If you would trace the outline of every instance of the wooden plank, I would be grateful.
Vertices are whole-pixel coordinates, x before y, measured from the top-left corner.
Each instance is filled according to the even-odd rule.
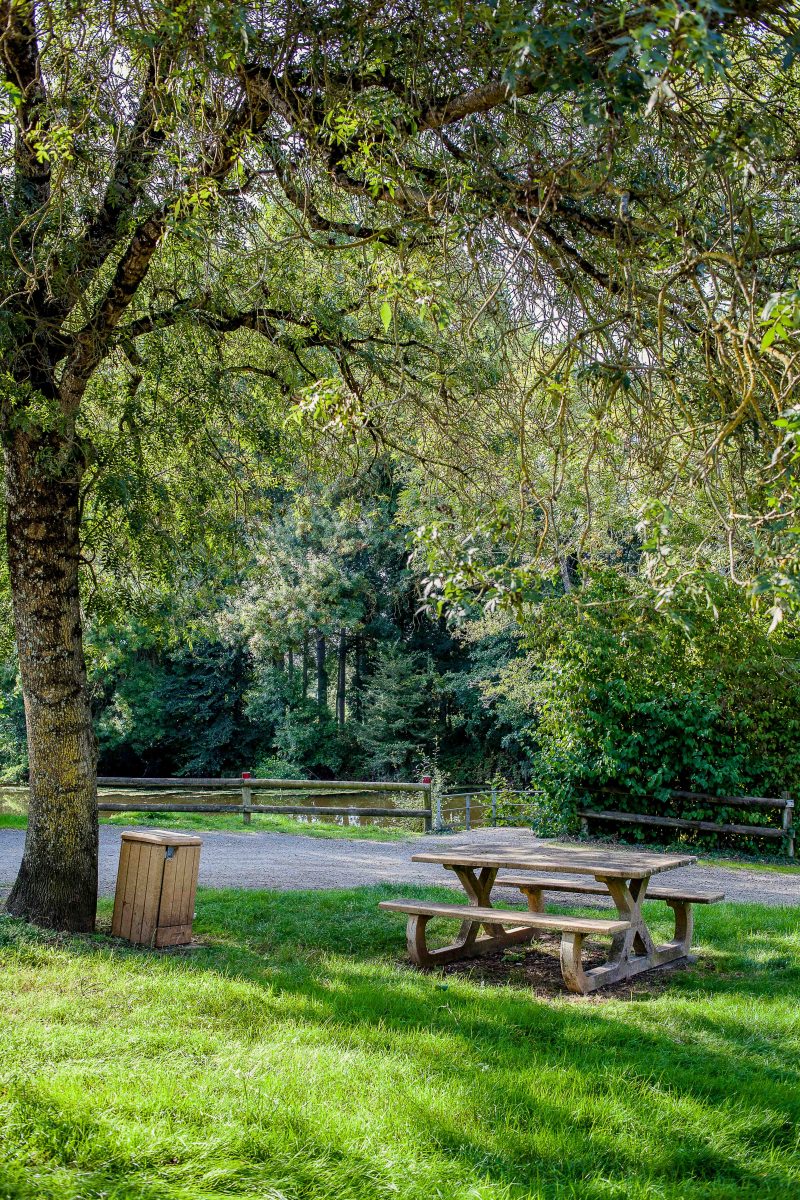
[[[250,780],[249,787],[261,789],[267,788],[279,792],[289,790],[314,791],[323,789],[331,793],[345,791],[362,792],[429,792],[431,784],[396,782],[289,780],[259,778]],[[173,777],[99,777],[97,781],[99,787],[112,787],[129,789],[142,788],[152,790],[241,790],[242,782],[241,777],[212,779]]]
[[[179,924],[179,915],[180,889],[177,878],[178,868],[181,864],[180,851],[176,850],[169,858],[165,856],[160,907],[158,917],[158,928],[167,927]]]
[[[125,885],[122,902],[122,908],[118,936],[124,939],[129,939],[133,917],[136,886],[136,879],[143,846],[138,842],[131,843]]]
[[[663,871],[693,864],[696,860],[696,855],[664,855],[652,852],[638,852],[572,845],[565,846],[533,844],[530,849],[481,843],[477,851],[474,843],[460,846],[450,843],[447,850],[438,852],[428,851],[412,855],[412,861],[435,863],[446,866],[488,867],[505,868],[513,870],[560,871],[565,874],[585,874],[624,879],[642,879]]]
[[[200,846],[187,849],[186,853],[187,859],[187,874],[185,882],[183,915],[185,916],[185,923],[189,926],[190,932],[194,916],[194,909],[199,869]]]
[[[192,922],[182,925],[160,926],[156,931],[154,943],[155,948],[164,948],[173,946],[190,944],[192,937]]]
[[[218,803],[223,810],[227,808],[240,812],[245,806],[240,801],[227,803],[224,799],[218,799],[218,791],[191,788],[183,789],[145,789],[103,788],[98,791],[101,806],[114,803],[126,809],[138,804],[147,808],[164,803],[213,805]],[[295,802],[316,801],[321,799],[344,800],[380,798],[381,794],[362,789],[332,792],[316,790],[307,792],[290,792],[291,797]],[[280,797],[281,793],[266,789],[258,789],[258,795],[267,800]]]
[[[220,804],[164,803],[157,798],[151,803],[137,801],[128,803],[120,802],[98,801],[98,811],[117,812],[187,812],[210,813],[242,813],[242,804]]]
[[[647,814],[633,814],[620,811],[604,811],[578,810],[578,815],[586,819],[597,819],[631,824],[661,826],[690,829],[719,833],[736,833],[751,836],[774,837],[781,838],[785,836],[784,830],[770,826],[757,826],[734,824],[722,824],[704,821],[697,821],[680,818]]]
[[[176,883],[172,925],[185,925],[187,921],[187,911],[186,894],[190,876],[189,850],[178,849],[175,854],[176,872]],[[166,922],[161,923],[166,927]]]
[[[112,936],[121,936],[121,930],[123,910],[123,903],[126,887],[132,845],[124,840],[121,844],[112,918]]]
[[[617,919],[601,919],[572,917],[521,910],[513,911],[469,905],[457,905],[409,900],[381,901],[379,907],[384,910],[407,914],[449,918],[497,925],[506,924],[537,929],[609,935],[624,932],[630,927],[630,922]]]
[[[307,806],[299,805],[259,805],[253,804],[248,811],[252,813],[321,816],[335,816],[339,815],[381,817],[392,817],[397,816],[418,819],[431,819],[432,809],[414,809],[379,807]],[[132,803],[99,801],[97,810],[113,812],[177,812],[242,814],[243,805],[162,803],[156,800],[152,803],[130,802]]]
[[[141,919],[137,941],[142,944],[151,944],[154,939],[158,921],[160,899],[166,847],[150,844],[149,850],[150,860],[148,866],[147,878],[143,882],[142,894],[137,899],[141,913]],[[132,931],[136,925],[135,917]]]
[[[337,815],[383,817],[406,817],[418,819],[425,819],[430,818],[432,814],[431,809],[412,809],[377,807],[355,807],[275,805],[258,805],[254,804],[250,810],[254,813],[265,813],[295,815],[313,815],[318,816]]]
[[[189,834],[165,830],[125,830],[121,835],[123,843],[142,843],[166,846],[201,845],[201,838],[195,834]]]
[[[785,799],[772,797],[732,796],[714,796],[709,794],[678,790],[668,792],[668,799],[679,799],[735,808],[757,807],[782,809],[786,803]],[[631,793],[619,788],[604,787],[598,790],[603,794],[625,796],[633,800]]]
[[[608,889],[601,883],[579,879],[560,879],[549,876],[497,876],[494,886],[503,885],[517,888],[521,890],[529,889],[609,896]],[[724,893],[712,893],[662,887],[648,888],[644,899],[674,900],[700,904],[718,902],[724,899]]]
[[[164,863],[164,880],[155,946],[163,946],[185,944],[191,940],[191,936],[200,852],[200,844],[176,848],[174,854]]]

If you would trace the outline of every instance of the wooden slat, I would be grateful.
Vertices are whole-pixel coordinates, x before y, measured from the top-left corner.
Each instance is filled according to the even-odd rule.
[[[187,873],[185,877],[182,915],[184,919],[184,923],[191,928],[194,915],[194,908],[199,868],[200,846],[190,848],[186,851],[187,859]]]
[[[164,864],[165,850],[163,846],[151,845],[149,849],[150,857],[147,876],[141,896],[138,900],[141,911],[141,921],[137,940],[143,944],[149,944],[153,941],[157,926]]]
[[[425,851],[412,855],[412,861],[436,863],[446,866],[493,867],[502,869],[544,871],[553,870],[568,874],[600,875],[611,878],[642,879],[663,871],[692,864],[697,861],[695,855],[664,855],[656,853],[613,850],[575,845],[565,846],[533,844],[530,849],[481,843],[477,851],[474,843],[461,846],[450,844],[444,852]]]
[[[430,790],[430,784],[401,782],[340,781],[287,780],[259,778],[246,781],[246,785],[254,789],[269,789],[279,792],[288,790],[340,792],[403,792],[425,792]],[[154,790],[241,790],[243,783],[242,778],[226,778],[212,779],[173,777],[166,778],[146,777],[99,777],[97,781],[99,787],[106,787],[132,789],[139,788]]]
[[[122,901],[122,909],[119,930],[119,937],[129,940],[133,917],[137,875],[142,849],[141,843],[136,842],[131,844],[124,890]]]
[[[514,911],[467,905],[457,905],[409,900],[381,901],[379,907],[384,910],[408,914],[476,921],[489,924],[521,926],[545,930],[564,931],[587,934],[615,934],[627,930],[630,923],[624,920],[583,918],[538,913],[522,910]]]
[[[191,942],[192,934],[192,924],[191,922],[181,925],[159,926],[155,933],[154,947],[163,948],[180,945],[185,945]]]
[[[127,830],[122,832],[121,836],[123,843],[135,843],[154,844],[164,846],[182,846],[201,845],[201,839],[198,835],[182,833],[168,830],[152,830]]]
[[[112,919],[112,936],[121,936],[121,931],[123,912],[123,903],[126,887],[131,851],[130,843],[123,841],[121,845]]]
[[[731,796],[714,796],[709,794],[677,790],[668,793],[668,799],[678,799],[734,808],[762,807],[783,809],[786,805],[786,799],[773,797]],[[598,790],[603,794],[625,796],[633,799],[631,793],[619,788],[605,787]]]
[[[128,802],[120,802],[98,801],[98,811],[117,812],[162,812],[237,813],[242,813],[242,805],[233,804],[165,803],[155,797],[152,803],[138,801]]]
[[[517,888],[521,890],[536,889],[584,894],[609,896],[608,889],[601,883],[579,879],[561,879],[547,875],[539,877],[522,875],[499,877],[495,881],[495,886],[503,885]],[[662,887],[647,888],[645,899],[679,900],[698,904],[719,902],[724,899],[724,893],[712,893]]]
[[[785,830],[771,826],[758,826],[735,824],[725,824],[648,814],[635,814],[610,810],[606,811],[578,810],[578,815],[582,818],[614,821],[622,823],[692,829],[717,833],[736,833],[750,836],[773,837],[781,838],[786,836]]]
[[[334,815],[388,817],[405,817],[421,819],[428,818],[432,815],[431,809],[413,809],[378,807],[356,807],[273,805],[258,805],[254,804],[250,810],[254,813],[263,813],[297,815],[313,815],[317,816]]]
[[[182,871],[181,852],[177,850],[171,857],[165,857],[161,898],[158,920],[158,927],[179,925],[179,909],[181,888],[178,881],[178,867]]]
[[[414,809],[379,807],[306,806],[298,805],[254,805],[247,810],[251,813],[320,816],[341,816],[402,817],[425,819],[432,817],[432,809]],[[163,803],[157,800],[152,803],[98,801],[98,810],[110,812],[181,812],[204,813],[243,813],[242,805]]]

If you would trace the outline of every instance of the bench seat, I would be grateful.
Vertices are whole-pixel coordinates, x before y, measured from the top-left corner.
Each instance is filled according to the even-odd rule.
[[[613,935],[625,932],[630,926],[630,922],[620,919],[604,919],[582,918],[518,910],[514,911],[469,905],[459,905],[411,900],[380,901],[379,907],[387,911],[399,912],[412,916],[431,918],[441,917],[478,922],[485,925],[507,925],[536,930],[587,934]]]
[[[556,891],[572,893],[609,896],[608,888],[604,884],[575,876],[566,879],[552,876],[515,875],[513,876],[498,876],[495,881],[495,886],[503,885],[516,888],[522,891]],[[678,890],[666,887],[653,887],[646,890],[645,899],[658,899],[663,901],[702,904],[715,903],[724,900],[724,893],[689,890]]]

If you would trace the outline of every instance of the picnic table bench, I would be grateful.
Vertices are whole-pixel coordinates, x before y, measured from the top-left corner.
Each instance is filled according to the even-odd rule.
[[[695,863],[695,856],[640,853],[573,846],[537,845],[525,848],[473,843],[412,855],[412,861],[439,864],[456,874],[468,897],[467,905],[401,899],[381,902],[381,909],[407,914],[407,945],[412,962],[425,967],[491,952],[510,945],[532,941],[543,932],[561,932],[560,960],[563,977],[569,990],[584,994],[652,968],[689,957],[693,930],[692,904],[721,901],[723,894],[667,887],[647,889],[652,875]],[[544,911],[544,892],[563,892],[607,896],[617,909],[617,919],[557,915]],[[644,898],[661,900],[673,910],[675,927],[671,941],[656,946],[640,909]],[[455,941],[446,947],[429,949],[426,938],[427,923],[438,916],[461,921]],[[584,940],[589,936],[610,936],[612,940],[607,962],[587,969],[582,964]],[[527,899],[527,910],[496,909],[489,898],[495,884],[519,889]],[[497,876],[502,869],[527,873]]]

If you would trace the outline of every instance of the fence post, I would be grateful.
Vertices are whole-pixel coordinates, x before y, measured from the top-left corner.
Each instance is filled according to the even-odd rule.
[[[432,788],[434,799],[434,832],[439,833],[443,832],[442,791],[440,779],[437,779]]]
[[[426,833],[431,832],[432,826],[432,780],[430,775],[424,775],[422,778],[422,793],[425,806],[428,810],[428,815],[424,819],[424,829]]]
[[[497,790],[495,786],[492,786],[491,791],[491,823],[492,827],[496,827],[497,823]]]
[[[782,797],[785,801],[782,819],[782,826],[784,833],[784,849],[790,859],[795,858],[795,836],[793,824],[794,802],[792,798],[788,792],[783,792]]]
[[[467,793],[465,797],[465,828],[468,832],[471,827],[471,794]]]
[[[251,779],[251,772],[242,772],[242,778],[243,782],[242,791],[242,800],[243,824],[251,824],[252,789],[245,783]]]

